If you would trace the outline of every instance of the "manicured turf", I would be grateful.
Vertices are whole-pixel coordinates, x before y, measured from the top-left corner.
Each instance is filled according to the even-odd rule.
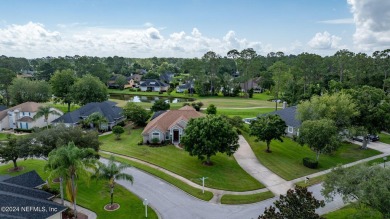
[[[59,103],[55,104],[51,102],[47,103],[52,107],[56,108],[64,113],[67,113],[68,111],[68,105],[66,104],[61,104]],[[70,111],[73,111],[81,107],[79,105],[71,104],[70,109]]]
[[[230,204],[234,205],[243,204],[255,203],[258,202],[274,197],[274,195],[272,192],[268,191],[264,192],[255,194],[247,195],[235,195],[227,194],[222,196],[221,200],[221,204]]]
[[[8,134],[6,133],[0,133],[0,141],[8,140],[7,139]],[[10,134],[12,138],[13,137],[18,137],[19,135]]]
[[[246,191],[264,188],[264,186],[244,171],[237,163],[233,156],[230,157],[224,154],[219,154],[211,157],[211,161],[215,164],[212,166],[206,166],[202,164],[202,162],[195,157],[190,156],[188,152],[171,145],[170,146],[158,147],[140,146],[136,144],[141,140],[141,129],[134,129],[130,135],[126,134],[122,135],[120,141],[116,141],[114,135],[101,136],[99,139],[102,144],[100,149],[137,158],[164,168],[184,177],[198,184],[201,184],[201,177],[208,177],[204,184],[208,187],[225,190],[238,191]]]
[[[306,146],[303,147],[289,138],[284,138],[284,142],[282,143],[278,141],[272,141],[270,148],[272,153],[265,152],[266,146],[265,142],[255,142],[255,137],[250,137],[248,133],[244,132],[243,134],[245,138],[249,143],[256,156],[260,162],[272,171],[287,180],[290,180],[307,175],[334,167],[340,164],[345,164],[379,154],[381,153],[371,149],[363,150],[359,149],[359,146],[348,143],[342,143],[339,149],[331,155],[321,154],[319,161],[319,168],[315,169],[311,169],[304,166],[303,167],[302,160],[305,157],[315,158],[315,153]]]
[[[217,107],[217,114],[225,115],[233,117],[234,116],[239,116],[243,118],[251,118],[255,117],[260,114],[262,114],[274,111],[274,109],[272,108],[261,108],[237,109],[218,109]]]
[[[306,181],[306,184],[305,181],[302,181],[295,183],[295,185],[303,187],[307,187],[317,184],[321,183],[325,180],[327,175],[326,174],[318,176],[317,177],[313,177]]]
[[[108,204],[110,200],[109,190],[105,181],[97,181],[91,180],[88,185],[82,181],[77,182],[78,187],[77,204],[93,211],[97,214],[98,218],[145,218],[145,209],[140,199],[125,188],[117,184],[115,188],[114,197],[114,202],[118,203],[122,206],[117,211],[109,212],[103,209],[104,205]],[[25,161],[18,161],[19,166],[25,166],[24,170],[20,172],[9,174],[7,170],[12,164],[0,166],[0,174],[17,175],[28,171],[35,170],[45,181],[50,173],[44,172],[43,167],[46,161],[40,160],[33,160],[29,159]],[[148,218],[158,218],[153,209],[148,208]],[[58,184],[52,184],[53,187],[58,187]]]
[[[333,212],[323,215],[322,216],[327,219],[382,219],[383,217],[381,213],[377,211],[365,208],[359,208],[352,204],[351,204]]]
[[[146,165],[135,162],[116,156],[115,157],[117,161],[129,164],[132,166],[142,170],[158,177],[177,187],[187,193],[195,197],[205,201],[208,201],[212,199],[213,195],[211,192],[207,191],[206,190],[203,194],[201,190],[193,187],[179,180],[154,168],[152,168]],[[109,158],[109,155],[108,155],[104,153],[100,153],[101,157]]]
[[[380,138],[380,142],[387,143],[385,144],[390,144],[390,136],[389,134],[381,133],[379,134],[378,134]]]

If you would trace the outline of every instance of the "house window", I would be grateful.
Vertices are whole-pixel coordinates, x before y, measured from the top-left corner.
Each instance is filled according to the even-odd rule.
[[[152,139],[156,138],[160,139],[160,133],[156,132],[153,132],[152,135]]]
[[[293,127],[289,126],[288,127],[288,133],[293,133]]]

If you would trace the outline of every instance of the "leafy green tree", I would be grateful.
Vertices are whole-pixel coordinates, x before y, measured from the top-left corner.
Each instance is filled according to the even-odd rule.
[[[121,75],[117,75],[115,82],[119,87],[120,90],[123,90],[125,85],[128,83],[128,82],[125,76]]]
[[[51,76],[50,82],[52,90],[53,93],[56,98],[53,100],[58,101],[68,104],[68,112],[70,112],[70,106],[73,101],[72,96],[72,87],[76,81],[76,79],[74,71],[67,69],[69,70],[56,71],[52,77]]]
[[[71,89],[72,91],[72,97],[75,103],[77,103],[81,105],[84,105],[91,102],[100,102],[104,101],[108,99],[108,90],[105,84],[100,81],[99,78],[93,76],[89,74],[87,74],[75,82]]]
[[[323,184],[324,189],[320,192],[329,200],[333,200],[333,197],[338,194],[343,197],[344,202],[356,202],[358,205],[372,208],[382,213],[384,218],[390,218],[390,189],[390,169],[381,167],[377,165],[373,166],[369,166],[365,164],[362,164],[357,166],[347,168],[339,167],[332,170],[327,176]]]
[[[206,114],[217,114],[217,108],[214,104],[210,104],[207,108],[206,110]]]
[[[342,131],[351,126],[352,121],[359,113],[357,106],[354,102],[351,95],[347,94],[343,92],[331,94],[325,94],[321,96],[313,96],[309,101],[305,101],[299,104],[297,108],[297,118],[303,122],[309,120],[329,119],[333,121],[339,131]]]
[[[353,100],[356,104],[359,115],[353,119],[352,124],[353,126],[362,128],[365,130],[365,134],[374,134],[378,133],[383,130],[387,130],[390,125],[390,102],[389,98],[384,91],[378,88],[367,86],[362,86],[362,87],[348,91],[351,95]],[[367,146],[367,140],[368,139],[364,138],[362,147],[364,150]]]
[[[95,169],[95,165],[96,161],[95,156],[95,151],[90,148],[80,148],[76,147],[73,143],[68,143],[68,145],[59,147],[55,149],[49,153],[47,166],[51,169],[53,175],[58,176],[62,176],[66,182],[66,190],[68,198],[73,205],[74,214],[77,219],[77,206],[76,202],[77,192],[77,179],[79,178],[83,179],[87,181],[91,174],[89,170],[91,169]]]
[[[160,76],[159,75],[159,74],[151,72],[149,72],[142,77],[143,80],[150,79],[156,79],[158,80]]]
[[[210,157],[214,155],[219,152],[221,153],[225,153],[230,157],[238,148],[238,135],[234,128],[223,117],[214,115],[208,115],[204,117],[189,120],[187,125],[185,134],[181,138],[181,142],[184,146],[184,149],[192,156],[197,156],[199,160],[204,160],[206,157],[206,164],[211,165]]]
[[[102,83],[106,84],[108,81],[110,77],[110,74],[108,70],[107,69],[106,65],[105,65],[102,63],[95,63],[90,67],[88,72],[93,76],[98,77]]]
[[[108,181],[108,185],[110,189],[110,205],[113,205],[114,192],[114,188],[116,183],[116,180],[125,180],[131,182],[132,184],[134,180],[132,175],[123,172],[126,168],[130,167],[130,166],[124,163],[119,163],[119,165],[115,162],[115,158],[114,156],[110,156],[110,158],[107,164],[102,163],[98,163],[99,166],[93,178],[100,179]]]
[[[149,109],[154,112],[155,112],[163,110],[168,110],[170,108],[170,104],[165,101],[166,100],[161,99],[156,101],[155,102],[151,108]]]
[[[61,115],[60,113],[53,109],[49,106],[40,106],[37,111],[33,118],[35,120],[41,117],[44,117],[44,120],[46,123],[47,130],[49,126],[49,120],[48,122],[49,116],[50,114],[55,115]]]
[[[35,102],[47,102],[51,97],[50,89],[50,85],[45,81],[32,81],[27,79],[21,78],[15,78],[12,82],[11,86],[9,88],[9,93],[11,98],[12,104],[16,104],[15,105],[30,101]]]
[[[42,80],[49,81],[51,77],[55,71],[56,70],[50,63],[44,62],[46,63],[42,63],[38,66],[38,70],[36,76],[37,79]]]
[[[195,102],[191,103],[191,105],[196,111],[200,111],[202,106],[205,105],[201,102]]]
[[[273,79],[275,83],[273,90],[275,100],[278,100],[281,92],[282,93],[286,90],[284,86],[286,85],[289,80],[291,80],[291,75],[288,71],[288,66],[284,63],[280,61],[278,61],[273,64],[273,65],[269,67],[269,71],[273,73]],[[276,106],[275,105],[275,110],[277,110],[277,102],[275,102]]]
[[[282,136],[286,135],[285,134],[286,124],[278,115],[272,115],[268,114],[268,115],[260,117],[256,120],[253,121],[250,125],[250,135],[256,137],[256,141],[262,141],[266,142],[267,146],[267,152],[271,152],[270,148],[270,144],[272,140],[278,140],[282,142],[283,142]]]
[[[280,195],[280,198],[274,202],[275,207],[271,206],[265,209],[264,213],[257,218],[260,219],[296,219],[300,218],[311,219],[319,219],[323,218],[316,213],[315,212],[316,209],[325,206],[325,202],[322,200],[320,201],[315,198],[312,193],[307,190],[307,188],[297,186],[295,189],[289,189],[286,195]],[[278,211],[275,210],[278,209]]]
[[[7,142],[4,143],[0,143],[0,159],[1,163],[5,163],[11,161],[12,161],[14,166],[14,170],[18,170],[17,161],[19,159],[26,159],[30,156],[29,149],[29,145],[25,143],[24,139],[17,139],[9,135],[8,137],[7,135]]]
[[[67,127],[61,123],[57,125],[52,127],[52,128],[39,131],[25,137],[27,139],[25,144],[29,146],[31,154],[38,157],[47,157],[50,152],[54,149],[63,145],[67,145],[69,142],[73,142],[77,147],[84,148],[93,148],[96,152],[99,151],[99,146],[98,133],[95,131],[86,131],[78,127]],[[36,142],[33,144],[30,142]]]
[[[104,117],[101,113],[97,112],[95,112],[91,114],[85,119],[85,123],[88,124],[92,124],[96,129],[98,131],[103,129],[103,126],[101,125],[106,124],[107,126],[108,121],[106,117]]]
[[[301,145],[307,144],[316,154],[316,159],[318,162],[320,154],[325,153],[329,153],[337,149],[339,145],[340,141],[338,132],[337,128],[332,120],[326,119],[319,120],[308,120],[302,123],[299,134],[298,141]]]
[[[0,90],[3,91],[5,98],[5,103],[8,107],[9,106],[10,98],[9,90],[8,89],[12,82],[15,77],[16,79],[16,73],[8,69],[4,68],[0,68]]]
[[[139,126],[143,126],[147,123],[146,122],[150,117],[150,116],[149,112],[140,106],[132,102],[128,102],[124,108],[123,110],[123,114],[127,117],[128,120],[133,122],[137,125]]]
[[[115,126],[112,128],[112,132],[116,135],[116,140],[120,140],[120,135],[124,133],[124,131],[125,131],[123,127],[119,126]]]

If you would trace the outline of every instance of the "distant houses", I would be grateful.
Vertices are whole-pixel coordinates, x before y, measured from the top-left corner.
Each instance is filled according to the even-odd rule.
[[[40,106],[44,105],[39,103],[33,102],[26,102],[21,104],[20,104],[10,108],[0,111],[0,130],[9,129],[20,129],[29,130],[35,128],[40,128],[46,126],[46,122],[43,116],[34,120],[33,118],[36,114]],[[49,123],[53,121],[59,117],[59,115],[49,114],[48,121]],[[53,108],[50,110],[55,110],[61,115],[63,114],[60,110]]]
[[[141,92],[142,91],[151,91],[164,92],[168,90],[169,86],[169,85],[159,80],[153,79],[145,79],[140,85]]]
[[[101,129],[113,129],[111,128],[126,119],[122,113],[122,108],[116,106],[117,102],[107,101],[103,102],[95,102],[89,103],[74,111],[67,113],[56,119],[52,123],[56,124],[63,123],[67,126],[77,126],[90,115],[94,113],[99,113],[104,116],[108,120],[107,124],[102,124],[103,128]]]

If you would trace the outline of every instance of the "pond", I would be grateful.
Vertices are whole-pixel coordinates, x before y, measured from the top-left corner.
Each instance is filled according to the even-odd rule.
[[[194,98],[183,98],[171,97],[151,96],[134,95],[122,94],[110,94],[110,98],[113,99],[125,100],[129,102],[140,102],[153,103],[156,101],[161,99],[168,103],[178,103],[191,102],[195,100]]]

